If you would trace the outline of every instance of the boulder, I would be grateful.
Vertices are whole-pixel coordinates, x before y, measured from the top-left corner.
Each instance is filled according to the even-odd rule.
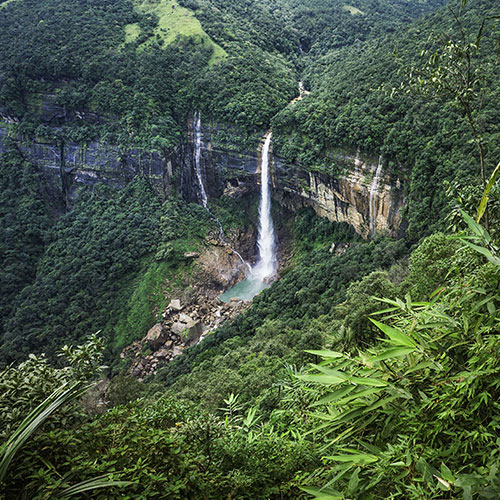
[[[182,336],[184,341],[190,345],[197,343],[199,339],[203,332],[202,322],[198,321],[191,321],[187,326]]]
[[[186,327],[186,324],[184,323],[176,322],[172,325],[171,330],[172,332],[177,335],[180,336],[183,332]]]
[[[183,308],[179,299],[172,299],[168,307],[172,310],[177,311],[181,311]]]
[[[157,359],[164,359],[168,358],[170,354],[170,350],[165,348],[157,351],[156,354]]]
[[[183,347],[181,346],[175,346],[173,350],[173,357],[177,357],[178,356],[182,353]]]
[[[168,335],[168,333],[163,327],[161,323],[157,323],[149,330],[144,339],[144,340],[148,342],[151,348],[151,349],[155,350],[159,348],[165,341]]]
[[[190,323],[193,321],[191,317],[186,314],[182,313],[179,316],[179,321],[186,324]]]
[[[184,254],[184,258],[189,259],[194,259],[199,257],[201,255],[197,252],[185,252]]]

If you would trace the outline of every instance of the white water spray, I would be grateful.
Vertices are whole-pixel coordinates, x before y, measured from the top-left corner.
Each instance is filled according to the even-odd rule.
[[[257,262],[250,271],[246,279],[240,282],[219,297],[223,302],[227,302],[236,297],[243,300],[250,300],[261,291],[269,286],[270,281],[276,273],[277,269],[277,261],[275,253],[275,237],[271,213],[271,201],[269,167],[269,152],[271,141],[271,133],[269,132],[266,137],[261,156],[261,193],[259,209],[259,222],[258,241],[259,257]]]
[[[194,117],[195,139],[195,161],[196,173],[198,180],[200,190],[201,200],[204,207],[207,208],[208,204],[208,200],[203,181],[201,169],[201,142],[202,138],[201,129],[201,112],[196,112]]]
[[[259,208],[259,228],[258,237],[259,259],[251,273],[265,282],[275,274],[277,267],[277,261],[275,253],[275,237],[273,223],[271,216],[271,198],[270,187],[269,164],[269,152],[271,141],[271,131],[266,136],[261,157],[261,196]]]
[[[373,180],[370,187],[369,200],[369,209],[370,229],[370,233],[372,237],[376,231],[377,217],[377,205],[376,201],[382,168],[382,155],[380,155],[379,160],[378,166]]]

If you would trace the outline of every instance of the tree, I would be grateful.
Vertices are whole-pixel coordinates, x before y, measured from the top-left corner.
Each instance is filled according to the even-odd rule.
[[[410,93],[418,92],[428,96],[433,95],[446,98],[459,105],[464,114],[473,136],[473,139],[478,151],[481,176],[483,189],[487,189],[487,180],[485,162],[485,145],[478,117],[483,105],[484,84],[486,72],[486,64],[479,57],[484,28],[487,22],[500,16],[492,16],[484,17],[477,32],[471,33],[465,27],[461,17],[463,8],[467,0],[463,0],[461,8],[457,14],[451,7],[450,11],[455,20],[458,31],[458,37],[443,33],[437,38],[430,38],[431,48],[422,50],[420,54],[424,62],[421,67],[414,66],[409,69],[401,69],[408,82],[402,86]],[[484,210],[485,228],[489,230],[488,210],[485,204]]]

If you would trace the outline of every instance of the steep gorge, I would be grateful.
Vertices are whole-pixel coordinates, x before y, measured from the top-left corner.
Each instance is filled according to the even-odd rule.
[[[135,149],[125,150],[107,143],[97,142],[86,145],[71,143],[29,142],[10,137],[7,123],[0,124],[0,153],[14,146],[38,169],[43,187],[52,201],[57,200],[60,206],[70,206],[77,196],[80,188],[101,183],[120,189],[137,176],[145,177],[159,194],[167,196],[173,185],[178,185],[186,201],[199,201],[199,182],[196,175],[194,121],[188,120],[186,142],[181,142],[177,151],[171,154],[161,151]],[[376,231],[396,236],[402,232],[401,212],[404,202],[402,180],[382,168],[375,192],[371,192],[373,180],[377,174],[378,162],[375,156],[339,152],[331,157],[332,165],[341,166],[343,172],[337,177],[321,172],[307,171],[295,165],[288,165],[278,156],[272,154],[272,198],[291,211],[303,206],[311,206],[317,214],[336,222],[346,222],[365,238],[371,234],[370,219]],[[201,128],[201,153],[199,162],[206,184],[207,198],[217,198],[223,195],[235,197],[256,193],[259,160],[257,150],[237,151],[220,144],[216,137],[225,126],[219,124],[203,124]]]

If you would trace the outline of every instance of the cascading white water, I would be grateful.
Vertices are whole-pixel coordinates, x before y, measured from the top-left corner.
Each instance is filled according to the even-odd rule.
[[[379,185],[382,168],[382,155],[379,156],[379,161],[375,175],[370,187],[369,200],[369,207],[370,229],[370,233],[373,237],[376,231],[377,215],[377,205],[376,201],[378,193],[378,189]]]
[[[271,198],[269,168],[269,152],[271,141],[271,132],[269,132],[266,137],[262,151],[261,166],[261,195],[259,209],[259,228],[258,237],[259,259],[252,271],[253,274],[264,281],[269,279],[276,273],[277,263],[275,252],[275,239],[274,228],[271,213]]]
[[[259,257],[256,264],[252,268],[246,279],[237,284],[219,297],[224,302],[228,302],[233,298],[237,297],[243,300],[250,300],[258,293],[269,286],[271,279],[276,274],[277,268],[277,260],[275,252],[276,241],[273,223],[271,216],[271,200],[269,166],[269,152],[271,141],[271,133],[269,132],[266,136],[261,156],[261,192],[259,208],[259,222],[258,241]]]
[[[226,240],[224,230],[221,222],[210,210],[208,206],[208,200],[205,188],[201,171],[201,144],[202,140],[201,123],[201,112],[197,111],[194,116],[195,149],[195,165],[196,173],[199,185],[202,204],[208,213],[217,223],[219,227],[219,236],[222,242],[230,248],[237,256],[244,265],[250,270],[250,266],[243,258],[240,253],[235,250]]]
[[[199,111],[195,113],[194,119],[195,141],[195,163],[196,173],[198,180],[200,190],[201,200],[204,207],[207,208],[208,204],[208,200],[203,181],[201,169],[201,142],[202,138],[201,129],[201,114]]]

